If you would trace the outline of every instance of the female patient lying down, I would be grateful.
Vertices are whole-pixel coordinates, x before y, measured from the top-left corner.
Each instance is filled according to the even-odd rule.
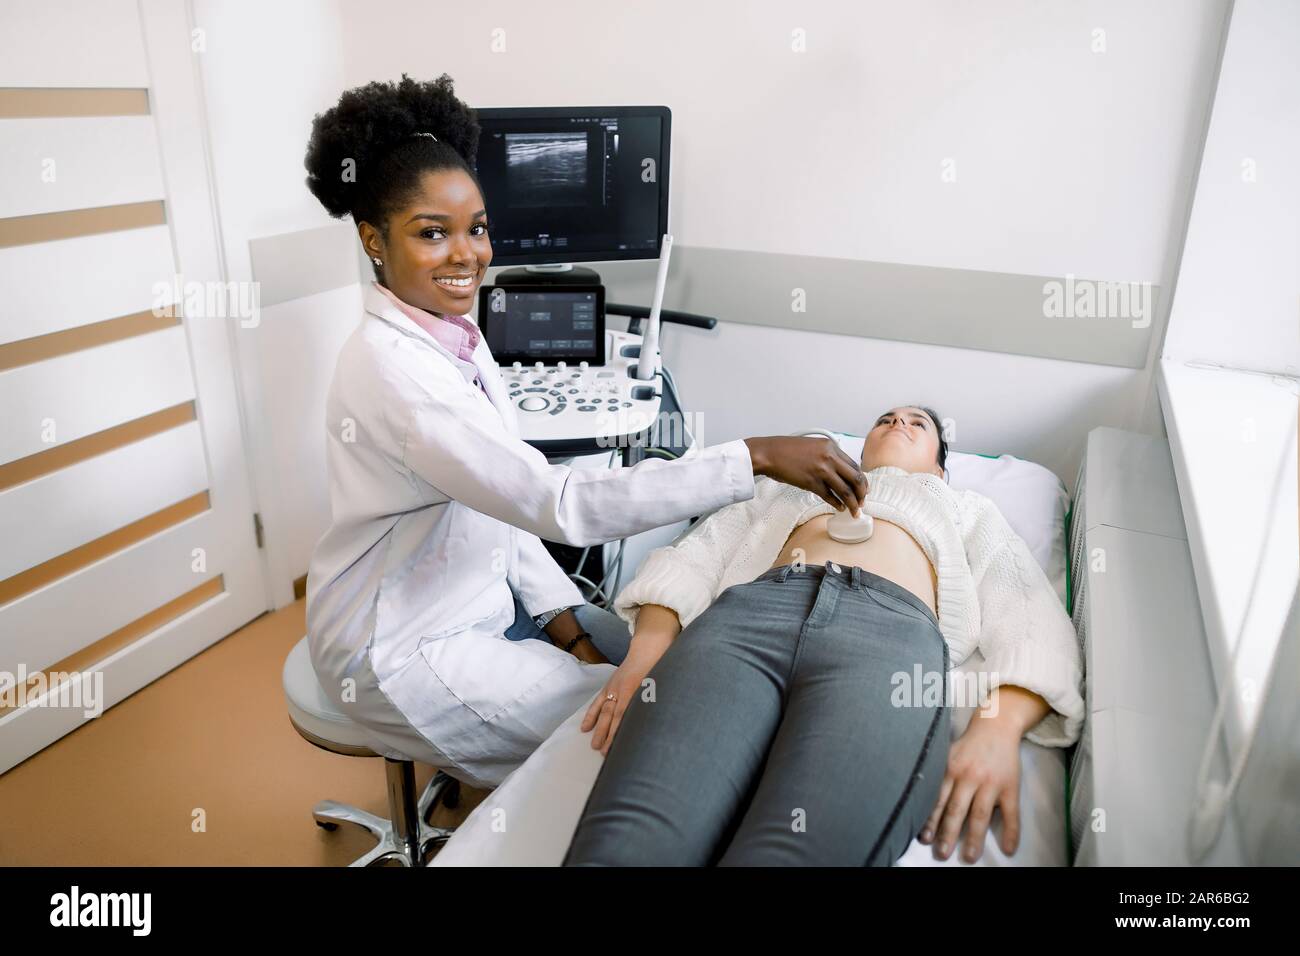
[[[964,860],[978,859],[995,806],[1003,816],[1002,850],[1014,854],[1018,839],[1019,743],[1022,736],[1045,746],[1069,746],[1077,740],[1084,715],[1081,657],[1073,627],[1041,568],[990,500],[974,492],[953,490],[944,480],[947,449],[933,411],[907,405],[882,414],[866,437],[861,463],[870,485],[863,510],[875,519],[871,538],[855,545],[834,541],[825,529],[833,508],[807,492],[760,477],[752,499],[722,509],[696,524],[671,546],[653,550],[615,603],[615,611],[635,628],[630,650],[586,715],[582,726],[606,757],[565,858],[565,865],[891,865],[918,835],[946,860],[967,823]],[[982,687],[950,687],[949,674],[978,647],[986,662]],[[950,746],[950,708],[979,700],[978,719]]]

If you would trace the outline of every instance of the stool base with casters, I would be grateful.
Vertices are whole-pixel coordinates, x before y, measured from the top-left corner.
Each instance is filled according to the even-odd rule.
[[[454,806],[459,783],[439,770],[430,781],[413,807],[411,797],[414,791],[414,766],[412,762],[385,758],[391,821],[354,807],[331,800],[324,800],[313,807],[313,816],[318,826],[332,831],[341,823],[353,824],[368,830],[377,841],[375,848],[349,865],[363,867],[395,861],[404,866],[422,866],[427,856],[452,836],[454,829],[430,826],[427,821],[428,814],[445,793],[444,805]]]
[[[428,854],[450,838],[455,829],[430,826],[426,819],[438,802],[453,809],[459,800],[459,781],[438,770],[417,800],[415,793],[414,761],[384,757],[390,819],[332,800],[321,801],[312,811],[316,824],[330,831],[342,824],[352,824],[370,831],[378,845],[350,865],[365,867],[391,862],[410,867],[422,867]],[[310,659],[306,637],[292,649],[284,665],[283,680],[292,727],[307,741],[329,752],[347,756],[379,757],[365,741],[364,731],[337,708],[320,689]]]

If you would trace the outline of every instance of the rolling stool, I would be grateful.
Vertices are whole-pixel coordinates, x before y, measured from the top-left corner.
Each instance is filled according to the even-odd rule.
[[[416,801],[413,761],[385,758],[390,820],[332,800],[321,801],[312,811],[317,825],[332,831],[341,823],[355,824],[368,830],[378,841],[376,847],[350,865],[364,867],[394,860],[407,867],[421,867],[429,850],[448,841],[455,829],[430,826],[425,818],[441,796],[444,806],[455,807],[459,797],[459,782],[439,770]],[[339,709],[320,688],[310,657],[306,636],[296,644],[284,662],[283,681],[291,724],[304,739],[324,750],[345,756],[380,757],[367,743],[364,730]]]

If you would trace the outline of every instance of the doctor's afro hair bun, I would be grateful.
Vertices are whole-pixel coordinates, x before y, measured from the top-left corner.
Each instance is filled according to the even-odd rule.
[[[366,221],[383,230],[388,216],[416,190],[423,173],[446,169],[463,169],[478,184],[474,169],[480,131],[474,111],[454,95],[452,78],[445,73],[433,81],[417,82],[403,72],[400,82],[374,82],[344,92],[335,106],[315,116],[305,159],[307,187],[335,219],[350,214],[356,223]],[[432,133],[436,140],[418,133]]]

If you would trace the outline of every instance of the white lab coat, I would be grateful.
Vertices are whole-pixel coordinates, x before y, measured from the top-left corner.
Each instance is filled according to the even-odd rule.
[[[754,484],[748,448],[739,440],[692,453],[677,462],[651,458],[630,469],[576,469],[548,463],[544,455],[519,439],[515,408],[485,341],[480,341],[470,364],[456,357],[385,297],[373,283],[363,286],[365,314],[339,354],[327,401],[327,460],[332,523],[315,548],[307,581],[307,621],[312,660],[323,690],[373,736],[377,751],[439,765],[472,786],[495,786],[601,686],[612,668],[588,665],[542,640],[508,641],[503,633],[515,620],[513,591],[531,615],[584,600],[537,537],[583,546],[614,540],[753,497]],[[477,372],[488,395],[472,384]]]

